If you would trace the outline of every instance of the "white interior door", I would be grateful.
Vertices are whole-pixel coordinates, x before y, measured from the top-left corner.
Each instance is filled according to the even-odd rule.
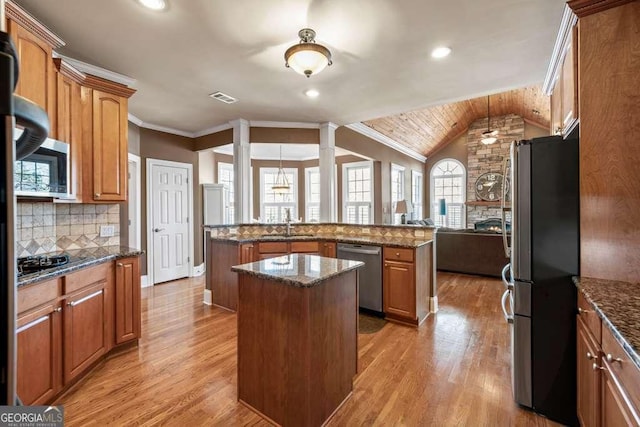
[[[156,284],[189,276],[189,226],[188,219],[189,211],[188,196],[189,192],[188,173],[188,168],[160,165],[154,164],[151,171],[151,201],[152,207],[150,232],[152,233],[153,251],[153,280]]]
[[[128,165],[128,247],[133,248],[140,249],[140,234],[139,225],[140,205],[139,182],[139,160],[135,161],[129,158]]]

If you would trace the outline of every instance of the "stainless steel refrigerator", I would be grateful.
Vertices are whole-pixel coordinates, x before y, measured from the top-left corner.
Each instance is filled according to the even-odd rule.
[[[40,146],[49,132],[49,122],[46,112],[35,104],[13,93],[19,77],[18,60],[14,45],[5,30],[5,0],[0,0],[0,136],[2,143],[0,150],[0,162],[3,166],[0,176],[0,388],[0,405],[13,405],[20,402],[16,392],[16,284],[17,278],[15,248],[15,223],[16,201],[14,191],[14,165],[16,159],[20,159],[30,154]],[[16,123],[25,130],[14,145],[13,132]]]
[[[510,162],[507,173],[511,181],[511,206],[504,206],[503,212],[511,211],[512,227],[510,249],[505,243],[505,249],[512,262],[503,270],[503,279],[507,288],[502,300],[503,310],[512,327],[512,378],[514,397],[517,403],[551,419],[567,425],[577,425],[576,404],[576,288],[571,278],[579,273],[579,165],[578,154],[579,144],[577,139],[564,140],[560,137],[546,137],[526,141],[514,142],[511,147]]]

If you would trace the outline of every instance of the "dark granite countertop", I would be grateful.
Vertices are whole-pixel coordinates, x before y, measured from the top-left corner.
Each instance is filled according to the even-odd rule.
[[[350,235],[338,235],[334,234],[328,235],[297,235],[293,234],[289,236],[272,234],[274,235],[247,235],[241,236],[237,235],[215,236],[211,237],[212,240],[241,243],[273,241],[335,241],[339,243],[345,243],[375,245],[381,245],[411,248],[419,247],[428,244],[433,239],[415,238],[405,238],[388,236]]]
[[[640,284],[582,277],[574,277],[574,283],[592,305],[603,321],[603,325],[611,330],[616,339],[640,370]]]
[[[89,266],[99,264],[111,260],[133,256],[140,256],[144,251],[123,246],[107,246],[105,247],[88,248],[43,254],[49,256],[53,255],[68,254],[70,258],[70,262],[62,266],[48,269],[33,273],[23,275],[18,277],[17,284],[18,287],[67,274]]]
[[[313,255],[295,254],[268,259],[257,262],[233,266],[232,271],[253,275],[260,278],[277,282],[296,287],[314,287],[331,278],[345,273],[363,266],[363,262],[322,257]]]

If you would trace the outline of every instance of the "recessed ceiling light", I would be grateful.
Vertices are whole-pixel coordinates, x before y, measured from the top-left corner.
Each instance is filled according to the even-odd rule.
[[[451,53],[451,49],[447,47],[437,47],[439,48],[435,48],[430,55],[434,58],[443,58],[447,56]]]
[[[304,92],[307,97],[313,98],[317,98],[319,95],[320,94],[318,90],[314,89],[310,89]]]
[[[159,11],[164,10],[167,6],[166,1],[164,0],[138,0],[139,3],[145,7],[152,10]]]

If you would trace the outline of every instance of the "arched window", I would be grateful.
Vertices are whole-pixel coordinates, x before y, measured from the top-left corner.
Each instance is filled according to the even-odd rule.
[[[465,204],[466,196],[466,171],[464,166],[458,161],[454,159],[448,158],[439,161],[433,167],[431,171],[431,216],[437,226],[441,226],[455,228],[466,228]],[[442,199],[444,199],[444,216],[441,212]]]

